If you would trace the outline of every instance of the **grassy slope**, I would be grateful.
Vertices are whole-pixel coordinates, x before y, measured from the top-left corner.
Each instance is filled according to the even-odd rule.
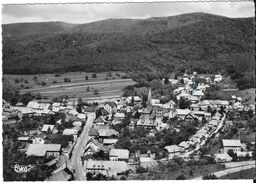
[[[232,173],[228,175],[218,178],[220,179],[252,179],[256,176],[256,172],[254,167],[253,169],[243,170],[239,172]]]
[[[243,101],[244,100],[248,99],[247,104],[254,104],[255,102],[255,89],[253,88],[244,90],[230,91],[219,91],[217,92],[220,97],[221,95],[221,98],[228,100],[231,95],[234,95],[238,97],[242,97]]]

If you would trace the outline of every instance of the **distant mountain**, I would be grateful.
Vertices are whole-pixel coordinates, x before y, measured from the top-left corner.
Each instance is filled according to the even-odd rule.
[[[22,36],[34,34],[39,34],[37,35],[44,34],[51,34],[55,33],[69,30],[73,27],[77,25],[63,22],[38,22],[36,23],[24,23],[6,24],[2,25],[3,35],[4,36]]]
[[[226,71],[230,73],[234,72],[234,70],[251,76],[254,72],[253,68],[254,62],[254,18],[230,18],[202,13],[193,13],[169,17],[159,17],[142,20],[128,19],[111,19],[85,24],[69,24],[61,22],[14,24],[3,25],[3,72],[20,74],[68,71],[107,71],[112,70],[135,71],[143,71],[168,73],[175,70],[185,69],[193,69],[202,72],[213,72]]]

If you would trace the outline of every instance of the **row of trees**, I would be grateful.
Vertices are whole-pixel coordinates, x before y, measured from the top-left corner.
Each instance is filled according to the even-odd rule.
[[[20,94],[18,90],[15,88],[9,85],[3,85],[3,100],[4,98],[7,102],[8,101],[13,105],[18,104],[16,103],[21,102],[25,105],[27,105],[29,101],[33,100],[34,99],[41,99],[41,97],[40,93],[32,94],[34,93],[29,92],[24,94]]]

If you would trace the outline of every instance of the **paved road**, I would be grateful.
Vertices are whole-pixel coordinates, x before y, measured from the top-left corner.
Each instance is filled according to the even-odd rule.
[[[218,178],[232,173],[237,172],[244,170],[255,168],[255,164],[248,163],[251,165],[242,165],[245,163],[241,162],[241,165],[243,166],[241,166],[230,168],[223,170],[215,172],[213,172],[214,176],[215,174],[217,178],[218,176]],[[203,179],[202,175],[201,177],[194,178],[193,180],[203,180],[202,177]]]
[[[85,173],[84,174],[81,158],[82,153],[83,155],[83,148],[86,144],[89,139],[89,132],[92,126],[93,122],[95,118],[95,114],[94,113],[90,113],[89,115],[88,113],[88,119],[85,126],[83,131],[78,139],[74,149],[73,152],[73,154],[71,160],[74,167],[75,172],[74,175],[75,180],[86,180]]]
[[[255,165],[255,161],[253,160],[249,160],[251,161],[244,161],[238,162],[234,162],[222,163],[226,165],[224,166],[227,168],[232,168],[240,166]]]

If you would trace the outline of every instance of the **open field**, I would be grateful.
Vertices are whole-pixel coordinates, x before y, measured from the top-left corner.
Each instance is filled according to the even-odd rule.
[[[254,104],[255,102],[255,88],[251,88],[251,89],[242,90],[226,91],[222,90],[217,92],[220,97],[221,95],[222,99],[224,99],[228,100],[231,95],[234,95],[238,97],[242,97],[243,101],[247,104]]]
[[[182,169],[179,169],[175,171],[166,169],[163,173],[163,171],[153,170],[154,171],[149,170],[149,172],[145,173],[132,175],[128,177],[130,181],[131,180],[175,180],[178,176],[182,175],[186,178],[184,179],[192,179],[196,177],[202,176],[224,169],[222,165],[218,164],[207,164],[209,165],[193,166],[187,166]]]
[[[232,173],[219,178],[220,179],[253,179],[256,175],[255,168],[251,168],[253,169],[243,170],[239,172]]]
[[[30,75],[4,75],[4,83],[9,83],[20,91],[20,93],[32,92],[33,93],[40,93],[44,97],[50,98],[63,95],[67,95],[72,98],[79,98],[77,97],[86,98],[90,98],[112,96],[121,96],[123,93],[123,88],[129,85],[133,85],[136,83],[131,79],[121,79],[121,77],[125,75],[125,73],[117,72],[111,72],[111,78],[109,73],[97,73],[97,78],[92,78],[92,73],[78,72],[74,72],[72,73],[65,73],[60,76],[56,77],[55,74]],[[68,78],[72,81],[68,82],[64,82],[64,78]],[[88,76],[88,80],[85,79],[85,76]],[[96,89],[98,94],[94,93]],[[37,77],[35,80],[35,76]],[[42,85],[42,81],[44,84]],[[23,85],[23,87],[20,86]]]
[[[90,97],[103,96],[108,95],[106,96],[113,95],[122,95],[123,91],[122,91],[125,86],[136,84],[130,79],[120,79],[118,80],[112,80],[96,82],[86,82],[70,84],[64,84],[56,86],[48,87],[44,87],[37,89],[35,89],[21,90],[21,93],[30,92],[41,93],[41,95],[47,97],[51,97],[63,95],[67,95],[71,97],[77,97],[86,98]],[[96,88],[98,91],[98,96],[93,93]]]

